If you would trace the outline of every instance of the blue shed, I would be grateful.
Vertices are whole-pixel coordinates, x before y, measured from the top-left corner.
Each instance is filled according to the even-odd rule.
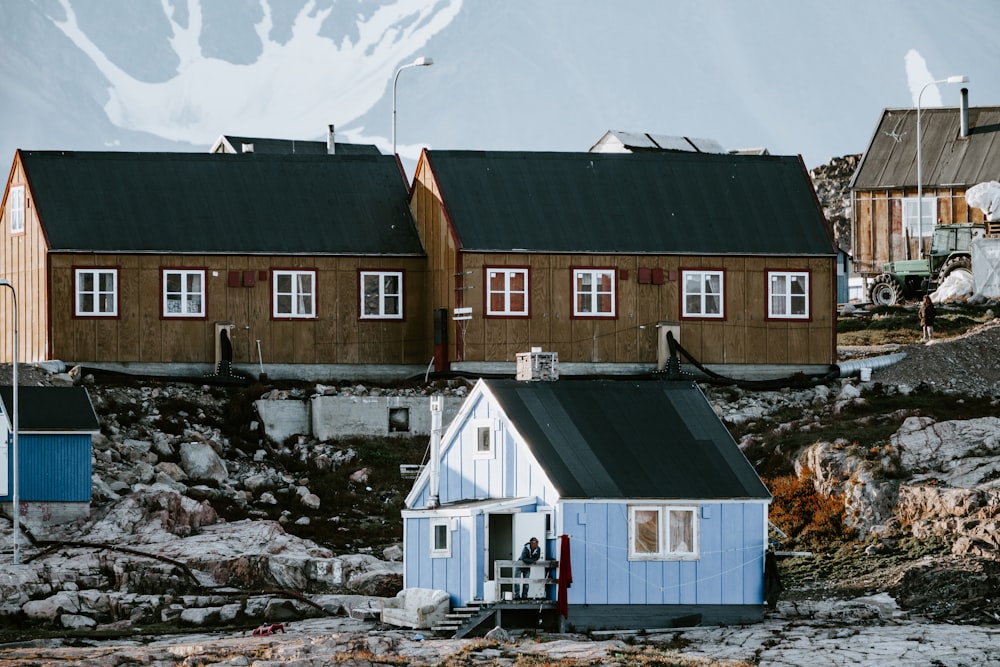
[[[43,531],[46,525],[66,522],[90,515],[92,436],[99,431],[99,421],[86,388],[75,386],[18,386],[19,425],[18,452],[20,475],[19,497],[22,523],[34,532]],[[0,500],[7,515],[12,515],[13,477],[12,435],[13,391],[12,386],[1,386],[0,394]]]
[[[560,611],[562,629],[663,628],[691,619],[710,625],[759,620],[763,616],[769,493],[696,383],[681,381],[565,380],[553,381],[479,380],[437,445],[432,439],[431,461],[414,483],[404,509],[404,587],[447,589],[455,607],[518,605],[511,599],[520,589],[502,568],[519,558],[522,543],[538,536],[549,564],[546,572],[527,574],[538,581],[529,596]]]

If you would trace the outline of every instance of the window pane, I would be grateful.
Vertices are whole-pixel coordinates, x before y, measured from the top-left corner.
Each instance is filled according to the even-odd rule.
[[[672,509],[669,513],[669,528],[670,548],[671,552],[680,553],[691,553],[694,547],[693,540],[694,536],[693,529],[693,512],[689,510],[676,511]]]
[[[525,288],[526,273],[522,271],[511,272],[510,279],[510,290],[513,292],[523,292]]]
[[[635,534],[634,553],[657,553],[659,550],[659,512],[655,510],[637,510],[634,512],[635,530]]]
[[[400,295],[399,282],[399,276],[395,275],[386,275],[384,278],[384,286],[386,295]]]
[[[504,294],[501,292],[494,292],[490,294],[489,301],[489,307],[491,312],[505,312]]]
[[[491,448],[490,444],[490,431],[489,427],[479,427],[477,432],[478,434],[477,451],[482,452],[489,452]]]
[[[442,524],[435,525],[433,530],[434,534],[434,544],[433,548],[436,550],[442,550],[447,549],[447,525]]]
[[[777,315],[781,315],[785,314],[785,299],[781,296],[776,294],[771,297],[771,304],[772,314]]]
[[[598,310],[603,313],[608,313],[612,311],[611,301],[611,297],[608,293],[599,295]]]
[[[523,293],[512,293],[510,297],[510,303],[509,310],[514,313],[526,313],[525,298]]]

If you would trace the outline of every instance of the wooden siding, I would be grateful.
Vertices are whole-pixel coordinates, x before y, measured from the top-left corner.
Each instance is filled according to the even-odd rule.
[[[516,362],[516,355],[536,346],[558,354],[560,362],[645,363],[656,366],[659,322],[671,322],[680,325],[679,343],[702,364],[829,364],[835,360],[836,258],[784,258],[687,256],[555,255],[462,253],[454,273],[469,276],[467,288],[462,290],[464,305],[472,308],[473,318],[462,327],[450,321],[449,351],[455,361]],[[486,317],[482,267],[529,266],[530,318]],[[587,266],[615,268],[618,276],[616,318],[573,318],[572,269]],[[681,318],[680,270],[693,268],[720,269],[725,273],[725,318],[720,320]],[[802,270],[810,272],[810,320],[782,321],[767,319],[767,272],[773,270]],[[639,283],[639,269],[663,271],[663,284]]]
[[[405,521],[404,540],[404,552],[407,556],[404,563],[404,587],[409,588],[427,588],[445,590],[451,593],[451,606],[460,606],[482,595],[482,582],[478,583],[478,592],[473,591],[470,570],[475,562],[481,572],[482,550],[474,550],[477,539],[476,525],[482,526],[482,516],[462,516],[453,518],[456,527],[451,532],[451,557],[431,558],[431,521],[430,517],[409,518]]]
[[[853,226],[852,233],[852,260],[855,272],[864,276],[873,277],[881,273],[883,265],[888,262],[920,258],[918,239],[908,237],[904,231],[902,202],[904,198],[917,198],[917,188],[899,188],[882,190],[857,190],[852,193]],[[924,197],[937,197],[937,209],[935,217],[941,224],[984,222],[985,216],[981,209],[968,206],[965,197],[966,187],[943,187],[939,188],[923,188]],[[925,249],[931,241],[924,239]]]
[[[708,503],[699,505],[699,537],[700,555],[697,560],[628,561],[628,504],[590,501],[564,503],[560,508],[562,532],[570,536],[574,585],[567,590],[570,605],[597,605],[618,604],[641,605],[762,605],[767,507],[765,503]]]
[[[431,341],[427,338],[429,314],[424,307],[425,275],[423,258],[308,257],[75,254],[50,255],[52,343],[50,357],[75,362],[161,362],[215,363],[215,322],[228,321],[236,325],[232,338],[234,363],[257,363],[257,343],[259,339],[264,363],[341,364],[398,364],[427,363]],[[74,266],[116,267],[119,272],[119,316],[115,318],[76,318],[73,304]],[[161,269],[168,267],[198,268],[206,271],[206,319],[162,318]],[[402,270],[404,274],[404,320],[359,320],[359,270]],[[271,318],[272,274],[273,269],[316,269],[316,319],[284,320]],[[229,286],[229,273],[236,272],[240,286]],[[254,278],[252,286],[244,286],[243,273]]]
[[[11,283],[17,293],[18,319],[17,323],[19,343],[18,360],[22,362],[35,362],[50,359],[47,337],[50,324],[48,320],[47,245],[37,215],[34,198],[25,180],[23,169],[18,158],[13,165],[5,192],[9,193],[11,186],[25,185],[24,232],[12,235],[10,231],[9,206],[5,198],[0,215],[3,232],[3,242],[0,248],[0,275]],[[0,288],[0,317],[4,323],[4,335],[0,337],[0,362],[7,363],[13,361],[13,332],[7,323],[13,322],[13,301],[8,288]]]
[[[448,314],[447,351],[450,360],[455,360],[455,324],[452,320],[454,308],[464,306],[464,285],[479,281],[474,275],[459,275],[456,262],[457,248],[441,203],[441,196],[434,179],[426,176],[428,167],[422,158],[417,169],[410,201],[410,206],[427,258],[427,306],[429,313],[439,309],[446,309]],[[430,321],[425,334],[433,341],[433,321]],[[447,368],[445,360],[436,360],[441,368]]]

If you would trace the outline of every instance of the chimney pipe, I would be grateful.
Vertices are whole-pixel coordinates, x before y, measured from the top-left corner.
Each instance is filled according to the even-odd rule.
[[[327,141],[327,152],[330,156],[335,154],[335,133],[333,124],[328,124]]]
[[[960,137],[965,138],[969,136],[969,117],[968,88],[962,88],[960,92],[961,96],[960,125]]]
[[[440,451],[442,424],[443,396],[433,394],[430,398],[431,422],[431,433],[429,463],[429,487],[428,510],[439,506],[439,497]]]

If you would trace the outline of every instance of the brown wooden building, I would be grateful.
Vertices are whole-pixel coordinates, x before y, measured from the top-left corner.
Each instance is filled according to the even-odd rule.
[[[960,107],[921,109],[922,205],[918,207],[916,110],[911,108],[885,109],[851,182],[851,193],[853,217],[852,248],[854,271],[867,278],[877,276],[886,262],[921,258],[921,241],[928,251],[935,224],[983,222],[983,210],[967,206],[965,193],[971,186],[1000,178],[1000,107],[968,107],[967,90],[962,90]]]
[[[672,152],[632,154],[424,151],[416,169],[410,204],[428,257],[429,306],[438,313],[438,367],[473,372],[510,371],[518,353],[537,347],[558,354],[560,367],[572,372],[638,372],[651,370],[662,358],[666,329],[702,364],[733,369],[750,366],[823,368],[834,362],[836,346],[835,245],[801,158]]]
[[[424,306],[426,259],[407,205],[408,190],[395,158],[381,155],[217,155],[186,153],[93,153],[17,151],[9,176],[2,211],[3,242],[0,246],[0,272],[15,288],[19,300],[20,361],[60,360],[69,364],[137,370],[162,363],[209,372],[227,352],[219,332],[225,329],[233,363],[255,368],[274,364],[427,366],[429,315]],[[0,340],[0,361],[12,360],[12,341],[9,335]],[[12,300],[0,293],[0,311],[6,323],[12,320]]]

